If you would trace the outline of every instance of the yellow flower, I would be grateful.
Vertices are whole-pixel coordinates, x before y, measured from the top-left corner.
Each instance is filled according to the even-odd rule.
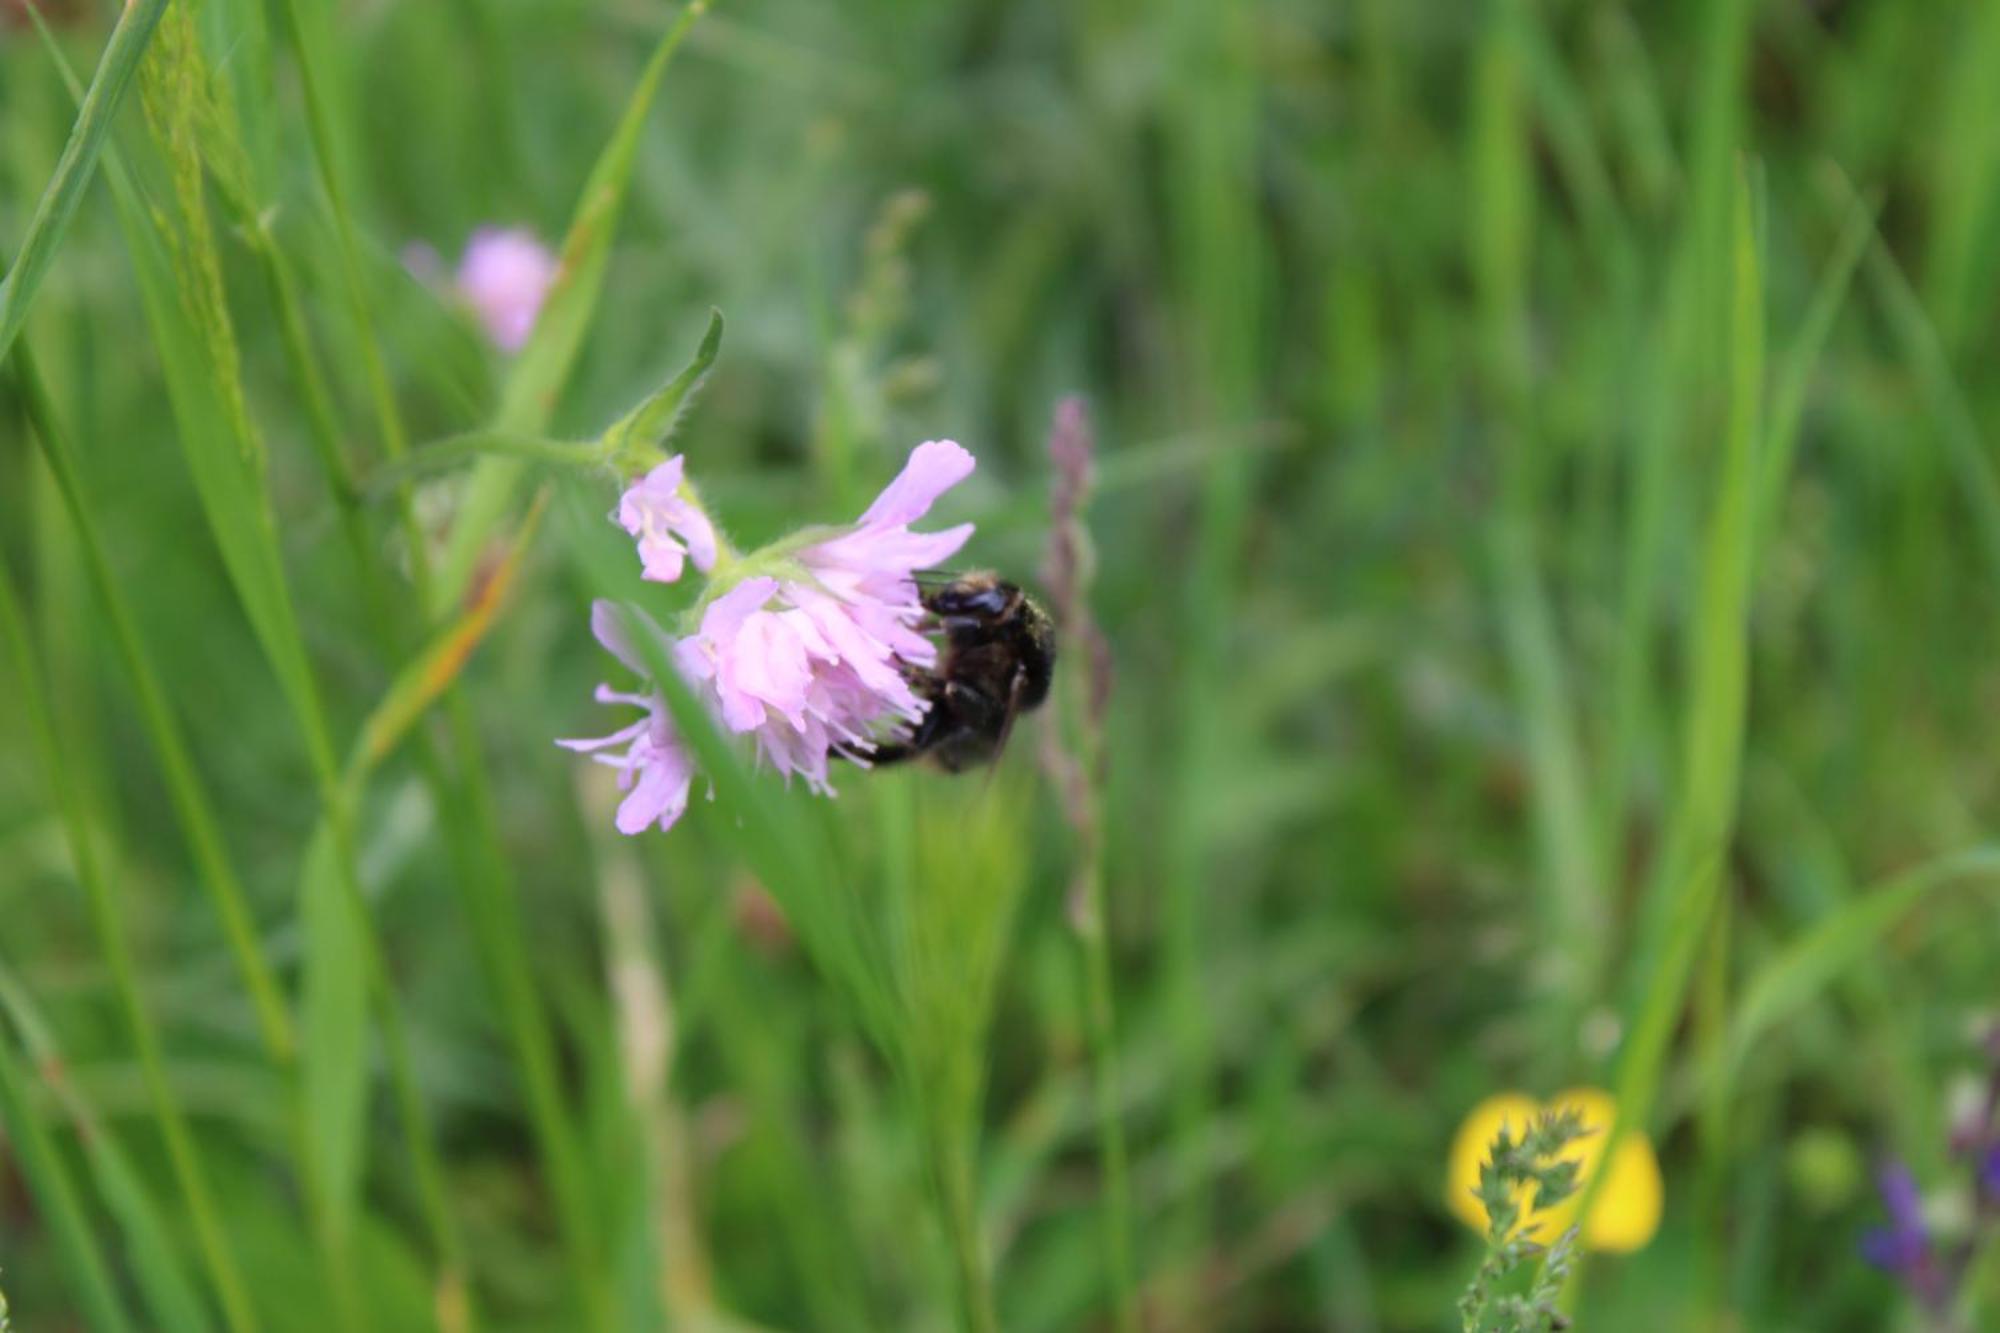
[[[1475,1192],[1491,1143],[1504,1123],[1518,1135],[1543,1110],[1577,1109],[1590,1133],[1565,1153],[1565,1159],[1579,1162],[1579,1189],[1556,1208],[1535,1212],[1526,1219],[1537,1238],[1548,1244],[1575,1222],[1578,1209],[1600,1163],[1615,1114],[1615,1100],[1603,1090],[1587,1088],[1562,1092],[1545,1107],[1519,1091],[1492,1095],[1469,1112],[1455,1136],[1448,1163],[1447,1204],[1453,1213],[1483,1234],[1487,1226],[1486,1212]],[[1646,1246],[1658,1228],[1662,1205],[1662,1180],[1652,1145],[1643,1133],[1634,1129],[1621,1141],[1579,1241],[1586,1248],[1627,1253]]]

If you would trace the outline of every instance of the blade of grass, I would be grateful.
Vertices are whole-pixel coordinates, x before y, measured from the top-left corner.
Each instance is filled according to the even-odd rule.
[[[450,818],[461,889],[524,1076],[532,1119],[551,1177],[564,1235],[576,1256],[576,1274],[593,1328],[609,1328],[612,1308],[584,1176],[583,1161],[556,1079],[556,1059],[526,954],[520,909],[499,848],[497,823],[486,788],[477,730],[462,697],[446,690],[446,713],[465,786],[457,795],[442,791],[442,766],[426,750],[426,765]],[[558,277],[509,386],[514,394],[523,374],[546,374],[546,396],[552,399],[579,346],[599,289],[644,116],[669,59],[708,0],[695,0],[671,28],[652,59],[620,128],[586,189]],[[339,87],[324,58],[333,48],[322,8],[308,0],[288,0],[286,12],[295,55],[305,80],[320,180],[333,211],[353,322],[359,331],[371,395],[391,466],[400,466],[406,451],[400,418],[380,360],[335,134],[346,121],[338,112]],[[443,586],[434,586],[402,477],[398,497],[420,602],[439,615],[460,604],[491,528],[462,543],[467,516],[478,509],[481,475],[477,471],[446,555]],[[528,416],[510,415],[504,403],[495,435],[531,435],[547,423],[548,404]],[[505,512],[519,467],[515,464],[492,512],[492,524]],[[488,458],[482,471],[514,461]]]
[[[12,1159],[18,1166],[52,1237],[60,1265],[66,1270],[81,1309],[92,1328],[109,1333],[134,1333],[135,1329],[67,1168],[27,1095],[27,1086],[10,1039],[0,1034],[0,1125],[4,1125]],[[3,591],[0,599],[11,599],[11,591]]]
[[[1730,393],[1719,487],[1710,510],[1689,666],[1683,789],[1637,947],[1648,979],[1629,1018],[1615,1081],[1618,1120],[1606,1134],[1605,1159],[1609,1160],[1625,1136],[1652,1123],[1674,1026],[1685,1005],[1698,948],[1713,933],[1724,890],[1728,849],[1734,832],[1745,726],[1749,654],[1748,624],[1754,567],[1763,397],[1764,317],[1752,189],[1742,178],[1736,192],[1732,226],[1734,287],[1725,343],[1729,351]],[[1598,1173],[1586,1187],[1579,1215],[1588,1218],[1596,1205],[1606,1173]]]
[[[1873,234],[1876,209],[1857,198],[1849,206],[1834,249],[1823,270],[1796,335],[1774,371],[1764,465],[1761,529],[1768,535],[1775,529],[1777,513],[1792,466],[1803,419],[1807,392],[1837,318],[1846,301],[1854,273]]]
[[[2000,476],[1992,463],[1977,419],[1952,368],[1948,350],[1918,296],[1882,238],[1871,226],[1873,237],[1864,261],[1864,272],[1873,299],[1886,316],[1907,365],[1916,376],[1930,402],[1934,424],[1947,462],[1956,474],[1965,503],[1970,508],[1991,574],[2000,572]],[[1846,207],[1853,208],[1862,202],[1842,173],[1829,165],[1827,189]]]
[[[357,796],[367,773],[383,761],[420,718],[452,686],[494,622],[517,581],[523,561],[537,531],[547,498],[547,491],[538,495],[500,562],[474,588],[462,613],[396,675],[387,691],[362,724],[354,755],[349,760],[346,782]]]
[[[710,0],[690,0],[661,38],[584,187],[562,247],[558,274],[526,345],[508,376],[491,429],[503,435],[537,435],[547,427],[596,307],[631,178],[640,136],[667,68],[694,23],[708,10]],[[455,603],[470,578],[480,552],[510,506],[523,467],[519,460],[502,457],[483,460],[475,470],[440,566],[434,607]]]
[[[1190,0],[1173,8],[1173,52],[1181,90],[1167,136],[1176,296],[1190,336],[1178,351],[1192,400],[1185,405],[1203,424],[1240,427],[1255,414],[1262,347],[1256,170],[1260,123],[1256,31],[1249,9]],[[1177,1157],[1183,1169],[1193,1173],[1211,1154],[1216,1059],[1206,958],[1229,923],[1216,915],[1211,888],[1210,783],[1227,741],[1212,705],[1222,684],[1237,585],[1253,495],[1251,463],[1239,436],[1203,470],[1179,630],[1178,741],[1164,845],[1164,984],[1182,1042],[1182,1066],[1173,1113]],[[1185,1255],[1206,1255],[1213,1241],[1214,1201],[1207,1189],[1192,1190],[1168,1233]]]
[[[303,650],[290,607],[268,514],[256,493],[256,479],[238,477],[260,453],[252,441],[230,453],[230,441],[247,438],[250,423],[241,412],[225,422],[198,342],[179,300],[164,252],[165,219],[143,206],[114,149],[106,154],[107,175],[146,313],[162,355],[170,407],[212,531],[216,530],[225,565],[260,642],[298,718],[310,756],[324,756],[328,747],[312,743],[327,735],[307,673],[300,689]],[[301,1097],[296,1103],[296,1149],[306,1196],[314,1211],[314,1233],[335,1306],[347,1328],[359,1318],[353,1304],[358,1288],[349,1273],[336,1195],[328,1191],[315,1141],[328,1109]],[[76,82],[45,25],[41,30],[46,49],[74,95]],[[183,69],[178,90],[168,98],[189,99],[195,91]],[[215,376],[233,379],[232,361],[215,362]],[[176,56],[184,67],[189,60],[186,34],[181,33]],[[179,119],[184,140],[186,108],[163,112]],[[322,798],[339,793],[321,777]],[[261,546],[253,539],[260,530],[266,539]]]
[[[164,368],[184,457],[233,585],[291,709],[314,774],[333,870],[357,920],[366,923],[353,850],[353,817],[288,587],[273,518],[262,490],[262,444],[249,417],[204,189],[203,124],[214,108],[204,101],[207,75],[188,20],[177,11],[163,23],[160,50],[144,69],[147,119],[169,168],[176,208],[174,216],[148,211],[117,172],[111,174],[122,227]],[[360,1185],[358,1155],[344,1149],[342,1137],[357,1120],[353,1110],[310,1097],[302,1099],[304,1174],[336,1312],[349,1327],[357,1323],[364,1290],[347,1276],[346,1257]],[[370,947],[357,956],[352,933],[308,941],[308,965],[376,971],[374,992],[392,1050],[401,1036],[395,996],[364,927],[358,934]],[[335,1027],[323,1014],[310,1027],[328,1040],[304,1044],[303,1065],[352,1058],[354,1043],[330,1040]],[[301,869],[302,901],[328,861],[310,853]],[[434,1154],[424,1123],[407,1124],[413,1154]],[[366,1082],[323,1073],[308,1076],[349,1093]],[[321,988],[352,1005],[367,988]],[[397,1089],[404,1108],[419,1104],[412,1091]],[[407,1063],[391,1060],[392,1077],[406,1076]],[[442,1171],[429,1162],[419,1177],[436,1178]]]
[[[259,1326],[218,1212],[202,1159],[166,1076],[164,1056],[145,997],[140,988],[121,908],[98,852],[96,823],[87,807],[87,798],[70,767],[66,746],[53,730],[41,677],[9,572],[0,568],[0,634],[6,638],[15,669],[17,702],[28,723],[39,762],[58,807],[76,878],[85,892],[94,928],[117,994],[122,1016],[138,1054],[151,1109],[182,1197],[207,1277],[232,1333],[250,1333]]]
[[[256,1012],[266,1051],[276,1064],[289,1064],[296,1046],[289,1013],[261,947],[244,889],[230,860],[214,808],[117,577],[110,564],[92,509],[84,498],[75,465],[76,449],[32,360],[27,343],[15,348],[14,373],[35,435],[81,545],[90,579],[111,627],[117,653],[131,681],[172,807]]]
[[[1764,1034],[1814,1000],[1940,890],[2000,875],[2000,847],[1978,847],[1932,860],[1867,889],[1821,918],[1810,930],[1788,942],[1750,976],[1731,1015],[1726,1041],[1704,1070],[1705,1079],[1729,1081]]]
[[[1555,1003],[1545,1006],[1548,1051],[1557,1051],[1597,989],[1605,930],[1582,764],[1560,645],[1532,538],[1541,518],[1541,459],[1551,452],[1536,438],[1529,409],[1534,377],[1526,354],[1532,343],[1527,294],[1532,276],[1532,138],[1526,81],[1528,13],[1518,0],[1495,6],[1475,79],[1473,170],[1477,199],[1468,243],[1483,305],[1485,379],[1495,402],[1494,444],[1503,478],[1502,516],[1493,541],[1501,618],[1525,730],[1540,861],[1538,937],[1548,950],[1532,969],[1555,984]]]
[[[94,171],[114,116],[130,87],[167,4],[167,0],[134,0],[124,6],[77,113],[77,118],[53,176],[40,198],[12,265],[0,283],[0,361],[4,361],[24,323],[40,285],[61,244]]]
[[[178,1247],[171,1242],[160,1208],[114,1132],[67,1076],[68,1063],[50,1035],[50,1026],[33,1007],[16,975],[0,966],[0,1004],[20,1034],[27,1057],[56,1104],[66,1116],[98,1192],[123,1235],[137,1285],[159,1327],[181,1333],[206,1333],[214,1326],[193,1281],[184,1270]]]

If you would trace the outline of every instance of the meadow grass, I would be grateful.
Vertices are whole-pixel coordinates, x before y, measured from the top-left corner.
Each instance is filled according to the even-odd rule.
[[[1081,3],[587,5],[578,0],[141,0],[0,4],[0,1188],[0,1322],[26,1329],[1437,1330],[1489,1250],[1444,1210],[1445,1154],[1461,1115],[1494,1091],[1601,1086],[1662,1162],[1665,1223],[1637,1254],[1576,1254],[1534,1290],[1587,1330],[1927,1328],[1908,1296],[1857,1257],[1876,1161],[1907,1160],[1968,1263],[1953,1315],[1967,1329],[2000,1319],[2000,1230],[1958,1186],[1947,1133],[1997,1021],[1993,590],[2000,577],[2000,323],[2000,7],[1968,0]],[[606,778],[551,742],[599,729],[590,685],[625,673],[590,641],[592,600],[672,621],[695,594],[644,583],[610,509],[623,470],[667,447],[743,548],[857,514],[919,440],[945,436],[980,458],[938,517],[980,524],[963,558],[1066,597],[1059,687],[990,775],[839,771],[832,802],[759,773],[664,662],[650,663],[704,774],[673,831],[620,838]],[[503,354],[410,247],[454,257],[479,225],[526,225],[561,253],[561,273],[524,348]],[[1098,455],[1086,508],[1047,441],[1086,422]],[[1082,641],[1086,613],[1111,646],[1107,714]]]

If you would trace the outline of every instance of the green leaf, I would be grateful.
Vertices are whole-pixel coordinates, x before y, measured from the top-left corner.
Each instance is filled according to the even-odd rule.
[[[670,440],[677,430],[691,396],[699,390],[717,358],[724,327],[722,312],[712,307],[709,322],[693,359],[674,379],[651,395],[607,431],[603,439],[604,453],[614,460],[628,449],[660,449]]]
[[[1650,1125],[1674,1029],[1686,1002],[1694,962],[1702,942],[1709,938],[1725,880],[1726,851],[1734,830],[1745,721],[1749,658],[1749,617],[1754,565],[1763,395],[1764,315],[1752,187],[1740,177],[1732,214],[1733,295],[1728,308],[1730,394],[1720,484],[1710,511],[1705,537],[1685,718],[1685,780],[1659,873],[1644,912],[1636,953],[1647,979],[1630,1015],[1615,1083],[1618,1117],[1603,1151],[1608,1158],[1626,1134]],[[1587,1219],[1607,1173],[1598,1173],[1587,1190],[1578,1216]]]
[[[1811,929],[1788,943],[1758,968],[1737,1001],[1722,1054],[1727,1065],[1706,1070],[1708,1077],[1730,1077],[1741,1065],[1760,1036],[1814,1000],[1828,986],[1878,947],[1884,937],[1939,891],[1975,878],[2000,877],[2000,847],[1979,847],[1932,861],[1860,893],[1854,900],[1823,916]]]
[[[135,0],[125,5],[107,43],[97,71],[81,103],[74,126],[51,179],[40,198],[11,268],[0,282],[0,360],[4,360],[23,325],[37,291],[69,227],[101,153],[114,116],[124,98],[167,5],[167,0]]]

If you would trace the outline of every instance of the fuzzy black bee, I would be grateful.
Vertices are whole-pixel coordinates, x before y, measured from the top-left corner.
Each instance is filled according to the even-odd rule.
[[[988,571],[948,577],[924,588],[921,601],[946,640],[935,668],[913,668],[907,673],[914,690],[931,705],[906,742],[881,746],[870,759],[884,765],[926,756],[952,774],[993,761],[1002,752],[1016,715],[1041,705],[1050,688],[1056,656],[1054,625],[1049,615],[1019,587]]]

